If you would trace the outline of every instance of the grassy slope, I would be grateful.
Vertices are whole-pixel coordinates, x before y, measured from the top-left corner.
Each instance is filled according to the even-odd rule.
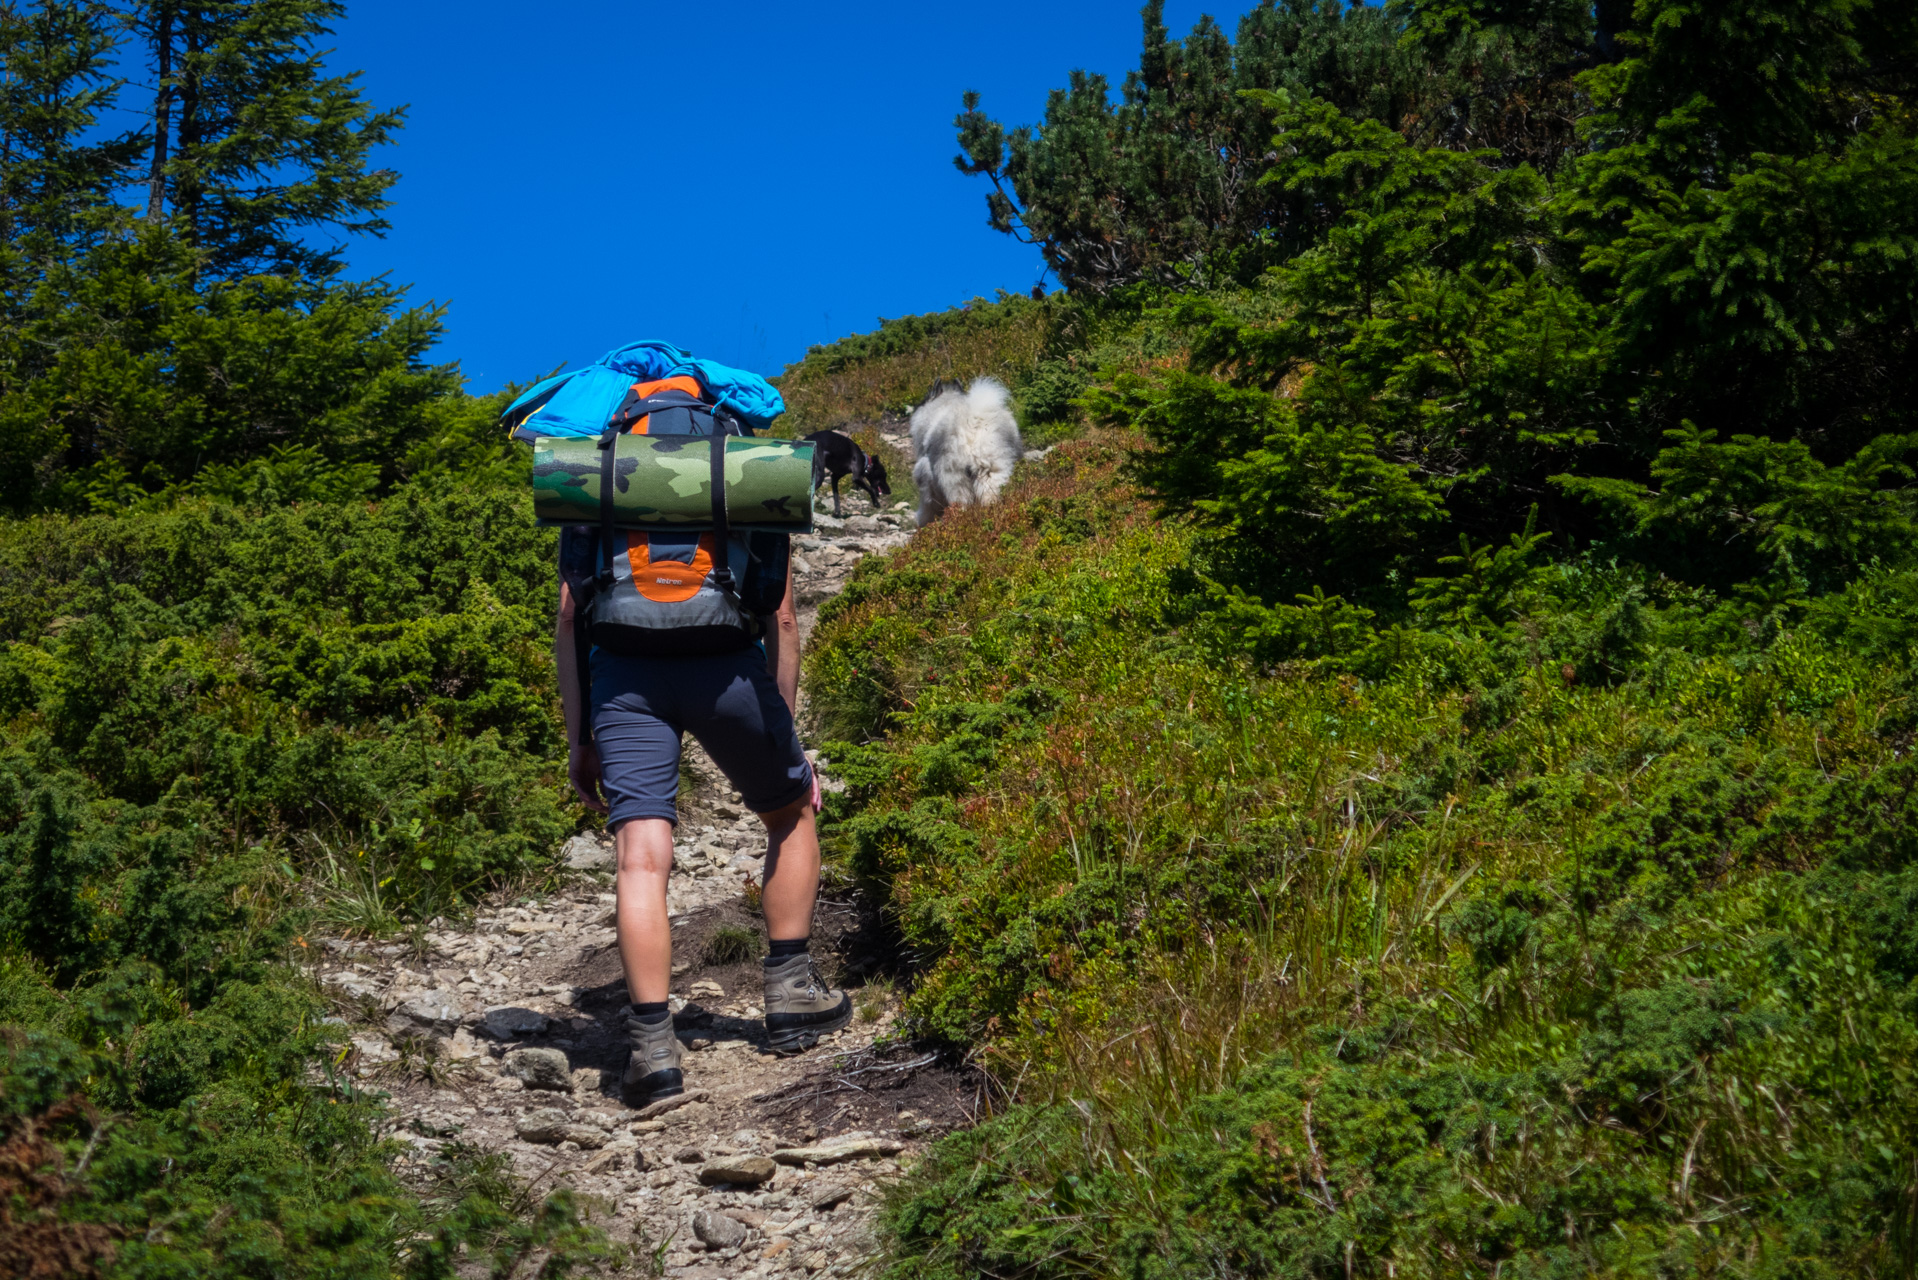
[[[993,304],[981,299],[943,313],[880,322],[880,329],[809,349],[806,359],[789,367],[777,381],[789,408],[780,428],[797,434],[869,424],[888,414],[903,414],[920,401],[935,378],[993,376],[1011,382],[1031,367],[1045,347],[1064,299],[1043,301],[1008,296]]]
[[[910,1006],[931,1034],[984,1049],[1022,1101],[1001,1118],[945,1142],[900,1191],[891,1221],[896,1275],[1902,1275],[1914,1242],[1911,1059],[1918,889],[1909,824],[1910,663],[1918,580],[1873,574],[1794,621],[1753,624],[1710,597],[1583,559],[1536,569],[1525,607],[1504,627],[1421,627],[1326,640],[1324,661],[1253,671],[1185,593],[1186,531],[1151,523],[1123,474],[1134,440],[1093,434],[1024,469],[997,507],[945,521],[888,564],[867,564],[823,618],[807,676],[851,789],[832,811],[835,852],[884,894],[925,969]]]

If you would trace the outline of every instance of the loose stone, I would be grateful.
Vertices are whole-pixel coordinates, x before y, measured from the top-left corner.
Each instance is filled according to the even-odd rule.
[[[710,1248],[717,1249],[735,1248],[744,1243],[748,1234],[746,1226],[722,1214],[699,1210],[693,1216],[692,1225],[695,1236]]]
[[[810,1202],[810,1207],[816,1211],[828,1211],[851,1199],[855,1193],[854,1188],[843,1186],[830,1186],[816,1193]]]
[[[516,1122],[515,1131],[520,1140],[534,1143],[551,1144],[576,1143],[580,1148],[596,1150],[605,1146],[608,1140],[606,1132],[594,1126],[575,1124],[565,1111],[557,1108],[540,1108],[529,1112]]]
[[[636,1119],[641,1122],[649,1121],[694,1103],[702,1102],[709,1097],[708,1091],[703,1089],[690,1089],[676,1096],[657,1100],[642,1108],[637,1114]]]
[[[837,1140],[810,1146],[788,1148],[776,1151],[773,1158],[782,1164],[797,1165],[808,1163],[825,1165],[858,1159],[872,1159],[893,1156],[904,1150],[904,1144],[895,1140],[867,1137],[857,1137]]]
[[[769,1181],[774,1177],[777,1167],[773,1161],[761,1156],[736,1156],[718,1159],[705,1164],[699,1171],[699,1181],[709,1186],[727,1183],[742,1186],[758,1186]]]
[[[573,1092],[574,1082],[569,1062],[564,1052],[549,1048],[524,1048],[511,1051],[503,1059],[502,1068],[505,1073],[519,1079],[529,1088],[568,1093]]]

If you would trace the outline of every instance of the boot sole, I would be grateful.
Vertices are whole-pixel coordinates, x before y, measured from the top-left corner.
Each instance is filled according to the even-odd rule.
[[[854,1011],[849,1005],[839,1015],[826,1022],[780,1032],[769,1032],[769,1049],[779,1056],[792,1056],[814,1047],[822,1036],[838,1031],[850,1024]]]
[[[681,1095],[684,1091],[683,1073],[679,1068],[653,1073],[632,1084],[622,1083],[622,1099],[629,1106],[637,1109],[654,1102]],[[649,1080],[657,1083],[648,1084]]]

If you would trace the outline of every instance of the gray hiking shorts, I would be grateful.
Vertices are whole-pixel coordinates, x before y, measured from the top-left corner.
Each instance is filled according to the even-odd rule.
[[[675,822],[682,733],[692,733],[739,792],[746,807],[756,813],[774,812],[810,796],[811,774],[789,710],[766,666],[766,655],[756,645],[734,653],[707,657],[627,658],[595,650],[592,659],[591,718],[600,761],[602,789],[610,806],[609,829],[636,818],[658,818]]]

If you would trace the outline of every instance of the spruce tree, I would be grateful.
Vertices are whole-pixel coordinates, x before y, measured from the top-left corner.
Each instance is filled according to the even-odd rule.
[[[370,108],[350,76],[329,73],[316,43],[343,9],[333,0],[237,0],[200,4],[147,0],[0,0],[0,216],[8,229],[0,264],[0,506],[81,509],[173,500],[211,468],[233,469],[263,458],[301,457],[304,471],[400,478],[423,463],[413,456],[424,439],[444,435],[461,391],[456,368],[426,364],[443,312],[406,305],[401,287],[343,282],[339,246],[312,243],[317,233],[379,232],[392,172],[372,167],[371,152],[397,129],[401,113]],[[127,95],[120,74],[152,86],[142,125],[119,137],[99,137],[104,110]]]
[[[1607,312],[1634,366],[1656,373],[1635,408],[1634,452],[1652,453],[1687,422],[1725,434],[1750,431],[1808,442],[1829,463],[1849,458],[1884,432],[1918,430],[1918,371],[1910,358],[1918,321],[1918,6],[1886,0],[1759,0],[1746,4],[1705,8],[1674,0],[1642,0],[1637,11],[1643,30],[1622,40],[1627,56],[1590,74],[1592,147],[1561,196],[1564,224],[1583,261],[1582,283]]]
[[[34,387],[61,354],[37,332],[66,302],[48,283],[122,221],[113,193],[142,145],[130,135],[101,138],[93,134],[102,113],[112,107],[120,82],[113,76],[114,14],[98,0],[42,0],[38,3],[0,5],[0,415],[0,505],[23,506],[41,479],[35,472],[65,441],[58,423],[46,410]]]
[[[1497,149],[1504,167],[1531,164],[1549,173],[1575,143],[1578,99],[1573,78],[1598,59],[1591,8],[1579,0],[1396,0],[1384,6],[1325,0],[1267,0],[1241,18],[1234,42],[1209,18],[1202,18],[1183,41],[1169,37],[1161,0],[1144,6],[1141,63],[1126,79],[1115,105],[1104,77],[1074,70],[1066,88],[1050,94],[1043,123],[1009,130],[981,110],[978,94],[966,94],[958,118],[959,170],[989,178],[988,216],[991,227],[1040,247],[1050,269],[1068,288],[1099,294],[1144,280],[1178,288],[1244,281],[1308,247],[1325,227],[1325,211],[1260,180],[1277,156],[1271,144],[1270,111],[1247,91],[1272,90],[1323,100],[1350,118],[1380,121],[1419,145]]]
[[[315,228],[379,235],[389,226],[381,214],[396,173],[369,165],[373,149],[387,142],[403,118],[403,109],[376,110],[365,101],[352,76],[329,74],[317,42],[345,9],[337,0],[223,0],[209,4],[179,0],[133,0],[129,14],[153,77],[143,217],[150,225],[170,227],[200,255],[203,283],[265,272],[321,283],[341,270],[339,245],[316,247],[305,239]]]
[[[139,149],[138,139],[125,134],[103,140],[89,137],[101,114],[113,106],[121,84],[111,73],[114,44],[111,10],[96,0],[43,0],[35,5],[0,5],[0,204],[0,250],[33,268],[73,251],[82,239],[104,229],[114,193]]]

